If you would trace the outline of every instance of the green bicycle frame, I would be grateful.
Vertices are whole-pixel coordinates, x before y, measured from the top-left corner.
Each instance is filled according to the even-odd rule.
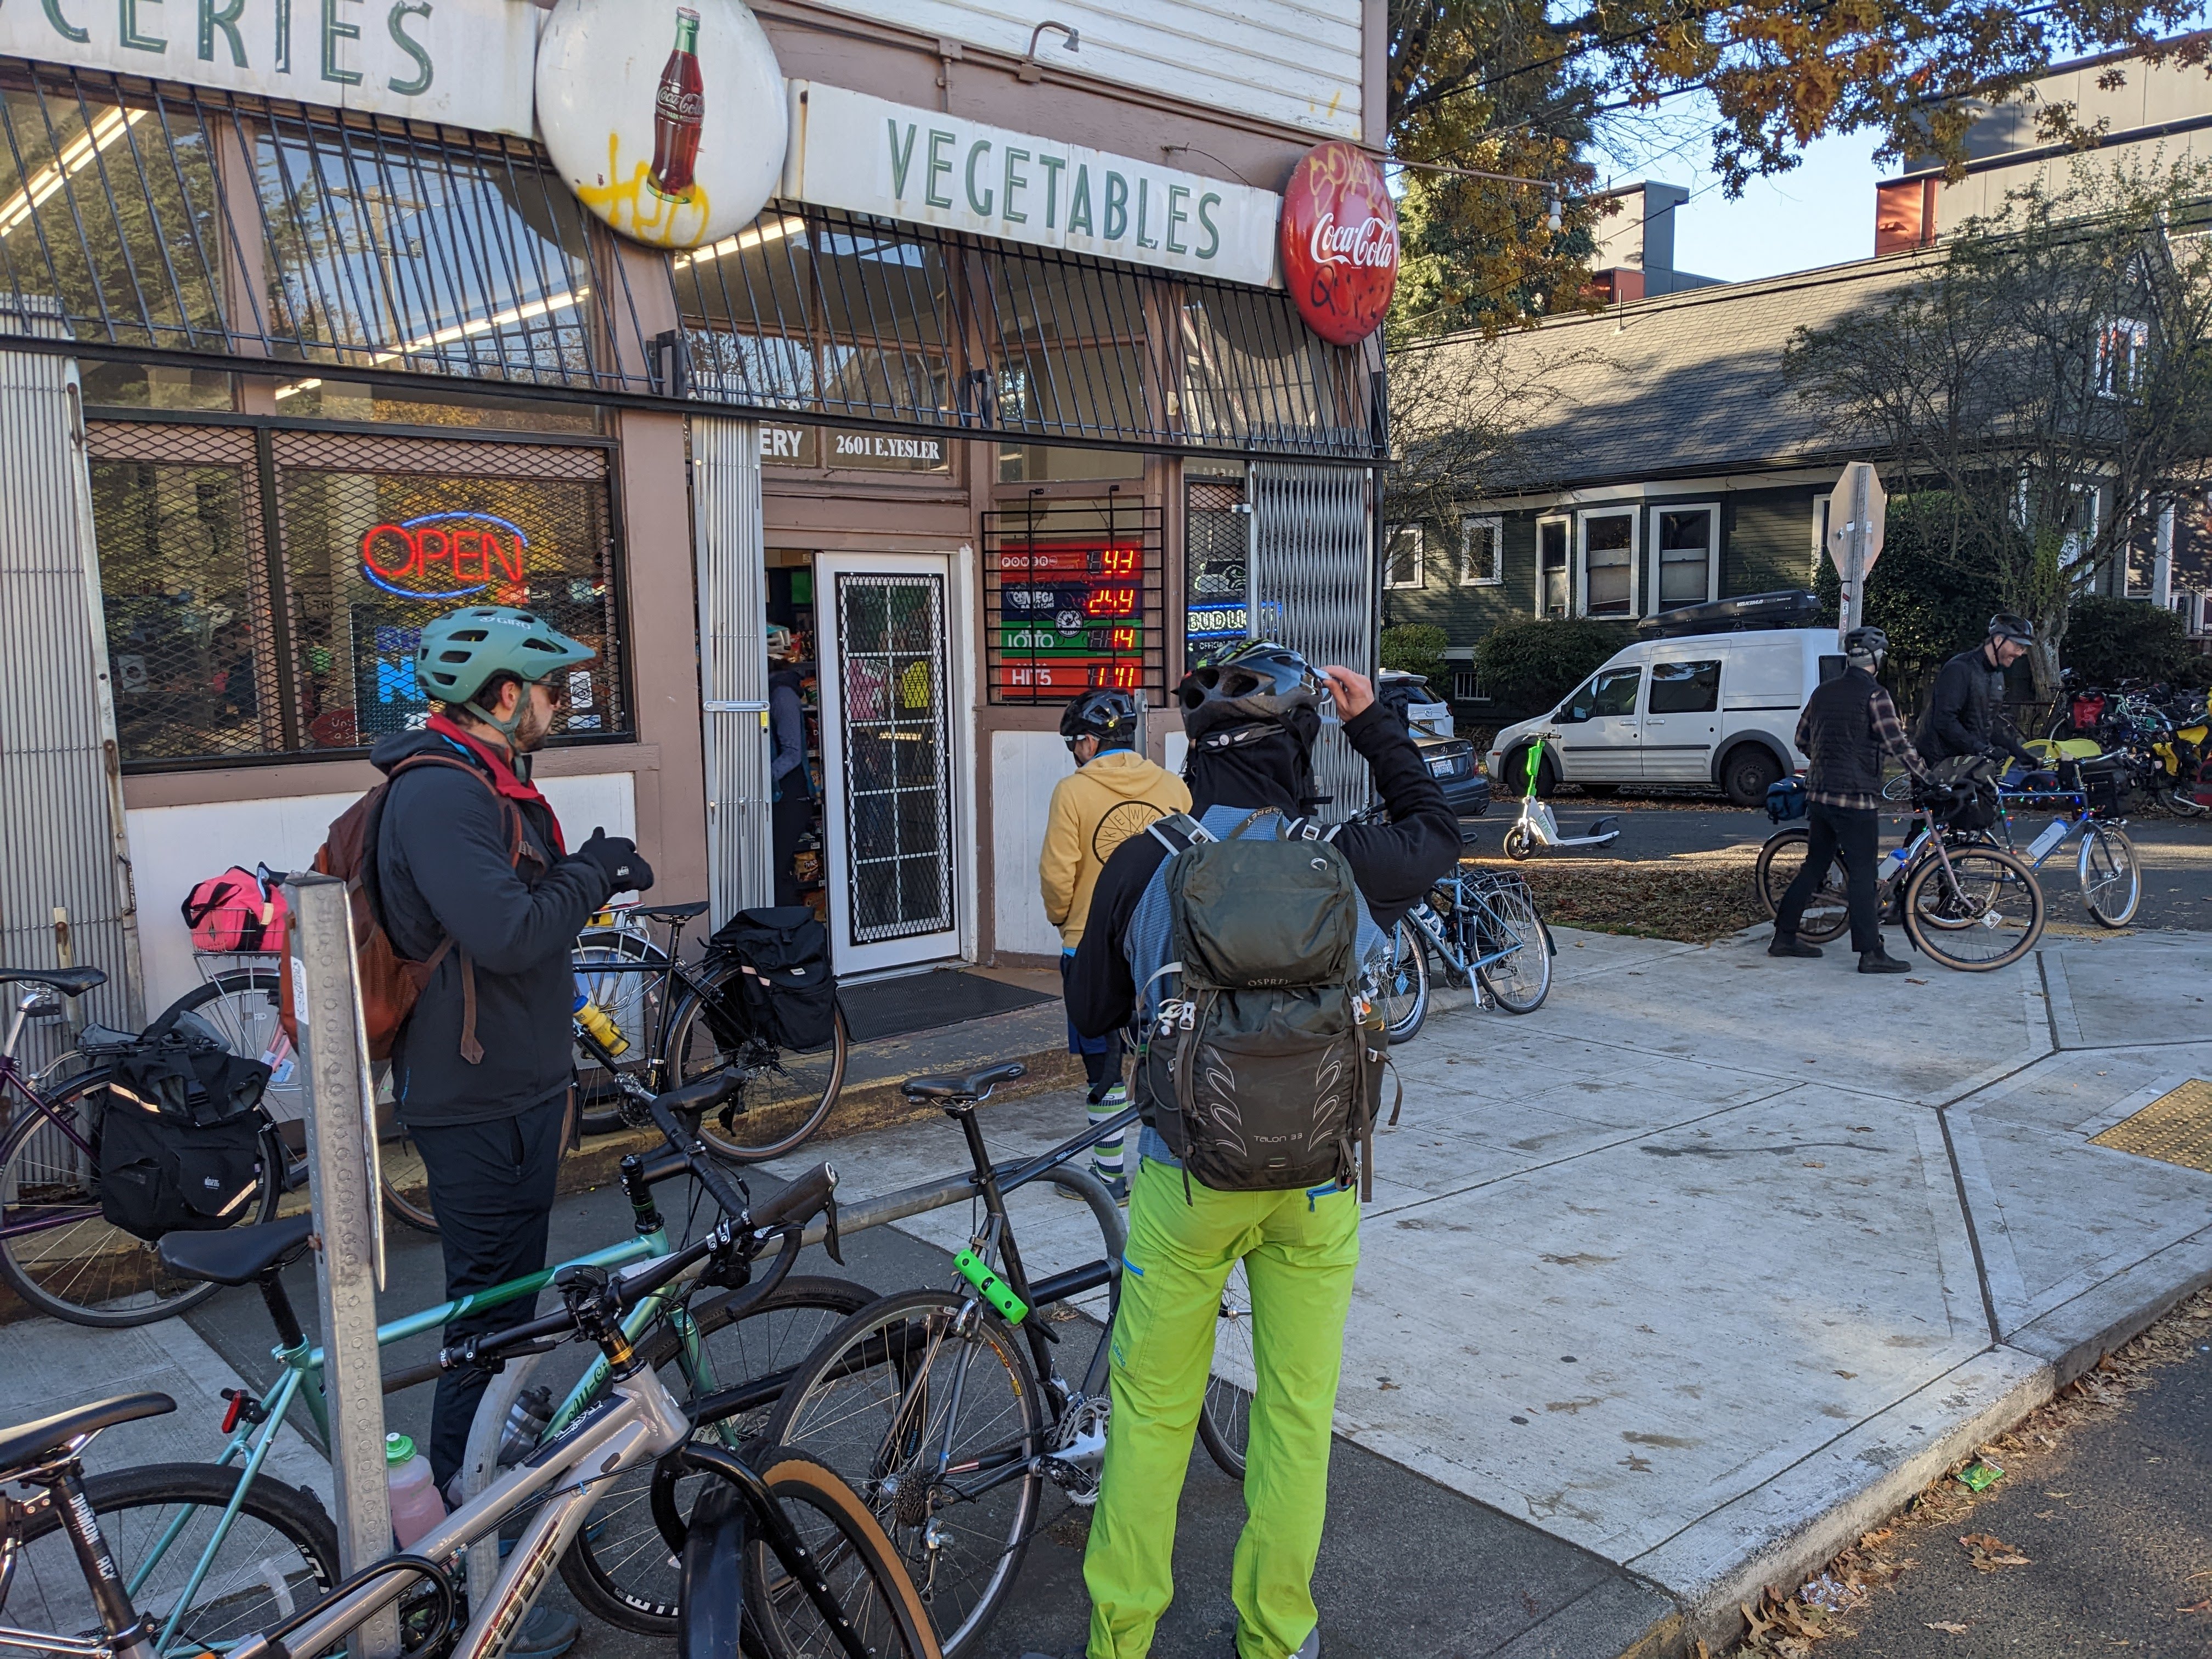
[[[324,1349],[304,1341],[295,1346],[271,1349],[283,1373],[260,1405],[261,1422],[240,1421],[215,1464],[226,1468],[244,1456],[239,1483],[159,1634],[155,1650],[167,1654],[179,1623],[187,1614],[295,1401],[304,1399],[320,1437],[328,1439],[328,1410],[321,1383]],[[454,1320],[537,1295],[565,1266],[589,1266],[613,1271],[669,1252],[665,1224],[649,1206],[638,1211],[641,1231],[632,1238],[557,1266],[448,1301],[379,1326],[380,1347],[434,1331]],[[695,1397],[719,1386],[699,1334],[679,1299],[655,1292],[625,1315],[621,1328],[634,1344],[664,1315],[669,1318],[682,1340],[678,1362]],[[571,1425],[605,1382],[611,1368],[601,1353],[565,1396],[540,1433],[541,1443],[556,1437]],[[125,1581],[134,1600],[189,1521],[188,1508],[177,1516]],[[727,1426],[717,1426],[722,1441],[734,1450],[736,1439]]]

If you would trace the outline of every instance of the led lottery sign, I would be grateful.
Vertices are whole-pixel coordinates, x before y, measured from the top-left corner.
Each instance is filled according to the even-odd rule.
[[[454,510],[374,526],[361,538],[361,568],[365,579],[380,589],[408,599],[428,602],[447,601],[472,597],[494,586],[519,586],[523,583],[529,545],[526,533],[513,522],[488,513]]]

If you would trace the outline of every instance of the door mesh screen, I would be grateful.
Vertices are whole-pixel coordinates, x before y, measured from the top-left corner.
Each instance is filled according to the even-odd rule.
[[[1337,663],[1371,675],[1375,619],[1374,562],[1369,472],[1362,468],[1255,462],[1249,474],[1255,526],[1249,591],[1259,635],[1295,647],[1317,666]],[[1322,816],[1339,820],[1367,804],[1370,791],[1370,770],[1344,739],[1340,726],[1333,720],[1324,726],[1313,757],[1317,789],[1332,799]]]
[[[849,934],[855,945],[947,931],[955,926],[945,658],[945,580],[941,576],[853,574],[836,577],[845,803],[849,851]]]

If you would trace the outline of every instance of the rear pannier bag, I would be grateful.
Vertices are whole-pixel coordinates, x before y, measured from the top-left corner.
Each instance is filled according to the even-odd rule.
[[[282,887],[259,872],[235,866],[195,884],[179,908],[197,951],[216,953],[273,953],[283,950],[287,907]]]
[[[169,1231],[219,1230],[248,1218],[261,1170],[267,1121],[258,1105],[270,1073],[267,1065],[230,1054],[220,1043],[156,1027],[115,1054],[102,1096],[95,1151],[102,1215],[110,1224],[150,1243]]]
[[[830,965],[828,933],[811,910],[805,907],[769,907],[738,913],[711,936],[712,952],[737,964],[739,972],[725,984],[733,994],[750,1033],[763,1036],[785,1051],[801,1052],[826,1048],[834,1042],[837,987]]]

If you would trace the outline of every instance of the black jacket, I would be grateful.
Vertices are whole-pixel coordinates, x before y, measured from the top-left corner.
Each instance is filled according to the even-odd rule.
[[[1806,786],[1812,794],[1881,797],[1885,750],[1873,716],[1873,698],[1881,688],[1873,674],[1863,668],[1850,665],[1844,673],[1820,685],[1808,698],[1801,723],[1801,745],[1809,758]]]
[[[420,767],[392,783],[377,830],[377,891],[383,926],[400,957],[426,961],[449,934],[456,945],[439,965],[392,1048],[393,1082],[402,1121],[412,1127],[463,1124],[508,1117],[567,1090],[573,1078],[571,946],[585,921],[608,896],[605,877],[594,863],[561,859],[550,814],[533,803],[504,803],[485,785],[447,767]],[[410,754],[434,752],[462,757],[489,776],[481,759],[434,732],[410,732],[386,738],[372,752],[372,763],[386,772]],[[471,1066],[461,1055],[463,949],[473,960],[481,1062]],[[519,867],[510,865],[510,804],[522,815],[527,850]]]
[[[2023,745],[2003,708],[2004,672],[1990,664],[1984,647],[1978,646],[1950,659],[1938,673],[1924,714],[1914,734],[1914,744],[1924,760],[1934,762],[1963,755],[1978,755],[1996,748],[2033,767],[2043,763]]]
[[[1348,824],[1335,839],[1377,924],[1387,931],[1458,861],[1462,843],[1458,822],[1400,719],[1378,702],[1343,726],[1345,736],[1371,768],[1377,793],[1395,819],[1389,824]],[[1155,837],[1140,834],[1125,839],[1109,859],[1094,889],[1088,921],[1065,985],[1068,1018],[1078,1031],[1095,1037],[1126,1027],[1133,1012],[1134,987],[1123,943],[1132,914],[1167,850]],[[1244,750],[1198,755],[1190,775],[1194,815],[1218,804],[1254,809],[1276,805],[1297,811],[1300,782],[1294,749],[1286,735]]]

